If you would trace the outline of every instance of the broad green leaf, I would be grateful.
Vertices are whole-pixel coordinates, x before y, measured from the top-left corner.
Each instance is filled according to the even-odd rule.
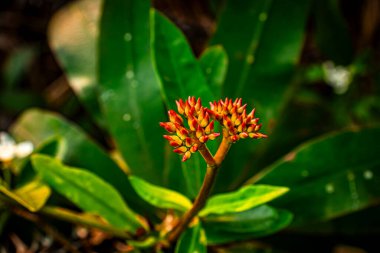
[[[180,30],[167,18],[157,11],[151,10],[151,44],[153,51],[153,63],[159,80],[161,85],[161,91],[164,97],[166,107],[172,109],[177,108],[174,100],[185,99],[189,96],[193,96],[201,98],[204,104],[214,100],[214,96],[209,86],[198,61],[195,57],[185,37]],[[179,183],[182,187],[178,189],[190,197],[195,197],[201,186],[205,172],[206,165],[203,160],[199,155],[193,155],[190,160],[185,163],[181,163],[182,170],[179,169],[179,164],[170,172],[176,175],[176,180],[185,181]],[[208,144],[211,150],[216,151],[215,142],[209,142]],[[180,160],[178,155],[171,159]],[[172,188],[172,181],[168,184]],[[160,118],[163,121],[167,118]]]
[[[159,185],[163,185],[162,171],[164,167],[165,141],[162,137],[162,129],[159,125],[165,114],[159,85],[155,78],[151,60],[149,37],[149,16],[150,0],[137,1],[127,0],[104,0],[103,10],[100,24],[98,70],[98,75],[101,94],[100,99],[101,107],[105,116],[109,130],[114,139],[119,150],[133,174]]]
[[[214,94],[217,99],[221,97],[222,86],[224,82],[226,76],[228,65],[228,57],[226,52],[222,46],[216,45],[217,46],[212,46],[206,49],[202,54],[199,60],[202,70],[207,82]]]
[[[226,2],[225,8],[221,15],[216,34],[212,41],[213,44],[222,44],[228,54],[229,66],[225,83],[223,87],[223,95],[234,98],[242,97],[244,102],[248,103],[248,108],[256,107],[257,115],[263,125],[262,131],[270,136],[270,134],[279,118],[281,107],[286,103],[288,91],[303,44],[306,24],[311,0],[268,0],[246,1],[230,1]],[[238,143],[232,148],[222,166],[230,169],[222,169],[216,187],[218,191],[225,189],[226,185],[230,185],[233,190],[255,172],[251,166],[247,166],[253,159],[257,161],[263,140],[257,141],[247,140]],[[284,22],[284,13],[286,13],[286,22]]]
[[[105,151],[101,148],[80,129],[75,125],[56,114],[38,109],[32,109],[24,112],[12,126],[11,132],[14,137],[20,140],[30,140],[37,147],[41,144],[52,138],[60,138],[62,143],[59,148],[57,157],[66,164],[77,167],[84,168],[92,172],[111,184],[121,193],[128,203],[139,203],[140,200],[129,183],[127,176],[108,155]]]
[[[198,221],[198,223],[188,228],[180,237],[175,249],[175,253],[207,253],[207,241],[205,233],[200,223]]]
[[[87,171],[72,167],[65,166],[57,160],[44,155],[33,155],[32,162],[35,169],[44,181],[56,191],[67,198],[74,203],[84,211],[99,215],[109,222],[109,223],[117,228],[124,229],[134,234],[139,228],[143,226],[138,217],[127,205],[123,200],[120,194],[109,184],[94,174]]]
[[[275,223],[278,218],[278,212],[275,208],[265,205],[261,205],[251,209],[241,212],[236,212],[219,215],[211,215],[204,218],[204,222],[206,227],[211,226],[215,229],[219,229],[224,231],[241,233],[248,232],[255,232],[267,230],[269,228]]]
[[[380,172],[380,158],[378,154],[380,147],[380,128],[370,128],[359,130],[342,132],[337,134],[333,134],[319,138],[304,144],[294,150],[279,161],[251,179],[248,183],[273,184],[280,184],[292,188],[285,196],[274,202],[277,206],[287,208],[295,214],[294,226],[300,226],[314,222],[327,220],[365,208],[380,200],[379,178]]]
[[[186,197],[181,194],[171,190],[162,187],[156,186],[145,181],[144,180],[134,176],[130,176],[129,179],[136,192],[140,195],[140,197],[152,205],[161,208],[173,209],[181,211],[185,211],[191,208],[192,202]]]
[[[334,61],[338,65],[346,65],[350,64],[354,55],[352,39],[347,26],[340,10],[340,2],[336,0],[320,0],[314,2],[314,7],[313,9],[315,17],[315,41],[324,56],[330,60]]]
[[[39,179],[30,182],[21,187],[14,190],[9,190],[5,185],[0,185],[0,191],[7,196],[21,205],[27,209],[32,212],[36,212],[37,211],[44,206],[49,197],[51,193],[51,189],[47,185],[43,184]]]
[[[248,1],[242,2],[228,1],[222,14],[213,43],[222,44],[226,50],[229,57],[229,67],[225,87],[225,95],[241,97],[249,102],[254,101],[266,120],[272,120],[275,115],[274,112],[281,103],[294,68],[297,62],[303,42],[304,30],[307,19],[309,7],[311,0],[262,0],[258,1]],[[287,14],[287,21],[283,22],[284,9]]]
[[[285,187],[281,187],[266,185],[248,185],[250,186],[245,186],[234,192],[222,194],[217,195],[212,197],[207,201],[206,205],[203,210],[198,214],[201,216],[206,216],[212,214],[220,214],[245,211],[257,206],[268,202],[286,193],[289,189]]]
[[[60,10],[53,18],[50,24],[49,34],[49,42],[59,62],[64,70],[70,85],[86,109],[94,118],[99,123],[104,124],[102,118],[98,101],[97,84],[97,42],[99,31],[99,19],[102,0],[81,0],[73,3]]]
[[[266,236],[277,232],[287,227],[291,223],[293,216],[290,212],[279,210],[266,206],[260,206],[245,212],[223,215],[219,217],[215,216],[209,223],[205,221],[204,225],[206,233],[208,244],[213,245],[233,242]]]
[[[200,97],[204,103],[214,100],[214,97],[200,66],[191,49],[185,37],[177,27],[166,17],[156,11],[151,10],[152,44],[154,59],[154,66],[156,70],[162,86],[162,91],[165,95],[165,97],[170,108],[176,108],[175,100],[181,98],[185,99],[190,96]]]

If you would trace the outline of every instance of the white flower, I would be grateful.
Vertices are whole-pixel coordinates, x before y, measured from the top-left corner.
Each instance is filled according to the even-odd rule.
[[[327,84],[331,86],[337,94],[342,94],[346,92],[347,91],[352,80],[352,74],[348,68],[341,66],[336,66],[333,62],[329,61],[327,61],[322,65],[324,73],[324,77]]]
[[[14,140],[8,133],[4,132],[0,132],[0,161],[3,162],[9,162],[16,158],[21,158],[25,157],[29,155],[33,152],[34,147],[32,143],[29,141],[22,142],[17,144]]]

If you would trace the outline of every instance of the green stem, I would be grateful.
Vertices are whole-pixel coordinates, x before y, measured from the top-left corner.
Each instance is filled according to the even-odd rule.
[[[91,217],[87,217],[81,216],[74,212],[66,209],[56,207],[52,207],[46,206],[39,210],[40,213],[62,220],[76,224],[98,229],[111,234],[118,237],[126,239],[132,239],[132,236],[125,231],[116,229],[108,224],[99,222],[95,218]]]
[[[169,234],[167,238],[168,243],[170,244],[176,241],[181,234],[187,227],[193,219],[205,205],[208,197],[216,180],[217,173],[219,167],[226,155],[231,145],[227,138],[223,138],[222,142],[219,147],[215,157],[213,157],[208,149],[206,145],[202,145],[198,148],[200,152],[207,164],[207,168],[203,183],[199,192],[193,204],[192,208],[187,211],[183,216],[176,227]]]
[[[43,229],[46,233],[51,235],[54,239],[56,241],[63,245],[64,248],[70,252],[74,253],[78,253],[81,252],[77,250],[76,247],[72,246],[71,242],[66,238],[57,230],[51,226],[43,220],[37,215],[29,212],[23,209],[14,207],[16,208],[12,208],[13,213],[25,219],[35,223],[36,224]]]

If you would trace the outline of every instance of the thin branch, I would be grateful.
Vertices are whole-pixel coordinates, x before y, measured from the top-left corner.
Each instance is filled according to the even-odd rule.
[[[103,231],[118,237],[125,239],[130,239],[133,237],[126,232],[122,230],[117,229],[107,224],[97,220],[92,217],[85,217],[78,214],[72,211],[66,209],[46,206],[42,208],[39,212],[46,215],[62,220],[76,224],[81,225],[92,228],[96,228]]]
[[[177,240],[181,234],[187,227],[192,220],[199,212],[205,205],[208,197],[216,180],[217,173],[219,167],[230,147],[230,142],[224,137],[214,158],[207,147],[208,146],[203,145],[199,147],[199,151],[205,160],[207,164],[207,168],[203,183],[199,192],[193,204],[192,208],[187,211],[183,216],[176,227],[170,232],[167,238],[168,243],[170,244]]]
[[[67,239],[60,233],[54,228],[47,223],[42,220],[38,215],[31,213],[23,209],[14,207],[13,209],[12,207],[12,212],[17,215],[36,224],[41,228],[48,234],[49,234],[53,237],[55,241],[59,242],[64,248],[70,252],[75,253],[80,253],[76,248],[72,246],[70,241]]]

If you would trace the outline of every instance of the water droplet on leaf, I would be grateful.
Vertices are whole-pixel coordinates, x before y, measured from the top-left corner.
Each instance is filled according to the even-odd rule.
[[[373,178],[373,172],[370,170],[366,170],[363,175],[365,179],[369,180]]]
[[[264,13],[260,13],[259,18],[260,21],[262,22],[266,21],[267,17],[267,13],[263,12]]]
[[[128,70],[126,73],[126,77],[129,79],[132,79],[134,76],[134,72],[132,70]]]
[[[123,115],[123,120],[126,121],[130,121],[132,117],[131,116],[131,115],[127,113]]]
[[[326,192],[329,193],[333,193],[335,190],[334,185],[330,183],[326,185],[325,188]]]
[[[129,33],[125,33],[124,38],[125,41],[130,42],[132,39],[132,35]]]

